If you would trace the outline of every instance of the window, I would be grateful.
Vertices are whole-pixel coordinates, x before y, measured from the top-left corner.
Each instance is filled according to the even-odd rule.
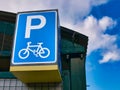
[[[9,72],[9,68],[10,68],[11,51],[12,52],[12,43],[13,43],[14,28],[15,28],[15,24],[13,22],[9,21],[9,19],[10,17],[8,16],[8,20],[6,18],[7,18],[6,14],[5,15],[3,15],[3,12],[2,13],[0,12],[0,15],[3,15],[3,16],[0,16],[0,78],[16,78],[12,75],[12,73]],[[6,18],[5,18],[6,17]],[[5,19],[5,20],[4,20]],[[14,21],[15,21],[15,20]]]
[[[0,21],[0,56],[10,56],[12,47],[13,36],[14,30],[14,24],[6,22]]]

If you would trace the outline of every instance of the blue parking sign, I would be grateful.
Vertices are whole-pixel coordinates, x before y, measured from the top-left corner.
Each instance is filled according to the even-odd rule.
[[[56,63],[57,59],[58,37],[58,14],[57,10],[53,10],[49,11],[40,11],[18,13],[17,18],[17,20],[15,32],[14,42],[12,56],[12,64],[33,64],[50,63]]]

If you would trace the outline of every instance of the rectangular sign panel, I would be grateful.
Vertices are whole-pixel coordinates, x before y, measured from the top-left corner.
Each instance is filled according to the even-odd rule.
[[[18,13],[17,18],[16,28],[15,32],[14,43],[12,57],[12,64],[32,64],[49,63],[56,63],[57,59],[57,51],[58,43],[57,45],[58,34],[57,36],[58,32],[58,14],[57,10],[51,10],[51,11],[29,12]]]

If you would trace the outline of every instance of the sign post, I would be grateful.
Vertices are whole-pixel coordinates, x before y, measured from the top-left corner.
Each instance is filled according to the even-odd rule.
[[[48,82],[52,81],[52,82],[56,80],[48,80],[51,78],[51,77],[48,79],[42,80],[41,79],[38,81],[37,78],[33,80],[24,80],[20,74],[18,74],[20,69],[23,71],[25,75],[23,76],[27,76],[28,73],[24,72],[27,71],[28,72],[30,68],[34,68],[34,70],[30,71],[33,73],[30,75],[33,75],[36,70],[38,70],[37,74],[38,73],[42,74],[39,72],[46,70],[46,72],[45,74],[47,74],[47,72],[53,71],[55,69],[58,73],[56,77],[58,78],[59,76],[59,80],[55,79],[57,80],[56,81],[61,81],[60,72],[60,61],[58,61],[59,59],[59,53],[60,53],[58,48],[59,46],[58,42],[60,42],[59,39],[60,34],[59,31],[58,18],[58,14],[57,10],[51,10],[49,11],[40,11],[28,12],[18,13],[17,18],[16,28],[15,33],[13,49],[10,69],[13,74],[17,75],[18,78],[23,79],[24,82],[33,82],[36,80],[39,82],[40,80],[43,82]],[[24,67],[27,68],[22,70],[22,69],[20,68]],[[17,71],[18,69],[18,73],[16,73]],[[51,69],[51,70],[48,69],[52,68]],[[52,73],[53,74],[57,72]],[[31,78],[30,76],[29,78]]]

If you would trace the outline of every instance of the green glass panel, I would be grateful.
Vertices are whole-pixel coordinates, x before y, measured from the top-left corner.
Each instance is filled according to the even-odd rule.
[[[0,72],[0,78],[4,79],[11,78],[17,78],[10,72]]]
[[[85,80],[86,82],[85,76],[85,72],[84,74],[85,69],[84,64],[84,60],[82,60],[79,58],[72,58],[71,61],[71,90],[86,90],[86,83]]]
[[[5,56],[10,56],[11,55],[11,51],[0,51],[0,55]]]
[[[70,74],[69,70],[64,70],[62,73],[63,85],[63,90],[70,90]]]
[[[1,21],[0,22],[0,42],[1,40],[0,45],[0,56],[10,56],[11,54],[12,47],[13,37],[15,24],[7,22]]]
[[[7,22],[0,21],[0,33],[4,33],[8,35],[13,35],[14,33],[15,24]]]
[[[62,52],[63,54],[70,53],[76,53],[85,52],[85,51],[84,47],[79,44],[71,42],[71,41],[64,39],[60,40],[63,42],[61,42],[62,46]]]
[[[0,42],[1,40],[0,47],[0,55],[1,59],[0,57],[1,63],[2,63],[3,58],[1,57],[11,56],[12,43],[13,39],[12,41],[13,37],[15,24],[7,22],[1,21],[0,22]],[[8,71],[7,73],[6,68],[10,67],[9,66],[8,64],[5,64],[5,62],[3,63],[8,66],[4,67],[3,68],[2,66],[3,70],[5,69],[4,68],[6,69],[5,70],[6,71],[1,71],[0,74],[0,78],[3,78],[1,79],[6,78],[4,79],[9,78],[15,78],[15,77],[12,73]],[[11,59],[7,60],[6,59],[6,63],[9,63],[10,61],[9,60]]]

